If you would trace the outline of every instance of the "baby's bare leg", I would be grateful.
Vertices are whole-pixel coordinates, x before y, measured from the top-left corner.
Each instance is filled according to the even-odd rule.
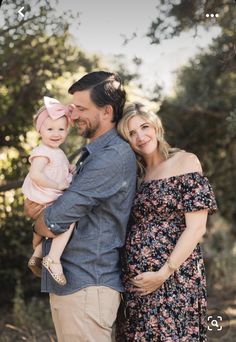
[[[35,247],[33,255],[35,257],[42,258],[42,242],[41,242]]]
[[[50,266],[51,271],[54,273],[60,274],[64,272],[62,268],[60,259],[63,252],[68,242],[74,228],[75,224],[73,223],[67,231],[59,235],[55,238],[52,241],[51,247],[48,255],[49,255],[53,262]]]
[[[60,259],[63,252],[68,242],[74,228],[75,224],[71,224],[70,228],[65,232],[59,235],[55,238],[52,241],[51,247],[49,253],[54,262],[60,262]]]

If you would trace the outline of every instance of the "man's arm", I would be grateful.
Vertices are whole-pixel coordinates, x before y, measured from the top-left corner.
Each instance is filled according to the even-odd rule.
[[[114,149],[107,150],[103,151],[93,159],[89,160],[79,174],[75,176],[69,188],[51,205],[46,208],[44,214],[44,224],[53,233],[57,235],[62,233],[69,229],[71,223],[77,222],[81,218],[85,216],[95,207],[100,205],[101,201],[117,193],[122,186],[123,180],[123,172],[122,159]],[[40,226],[40,232],[46,234],[45,226]]]

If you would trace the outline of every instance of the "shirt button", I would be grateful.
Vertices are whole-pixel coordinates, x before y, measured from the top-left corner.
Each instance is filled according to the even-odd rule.
[[[83,163],[84,162],[80,162],[79,165],[81,166]]]
[[[54,226],[54,224],[50,224],[50,227],[53,228]]]

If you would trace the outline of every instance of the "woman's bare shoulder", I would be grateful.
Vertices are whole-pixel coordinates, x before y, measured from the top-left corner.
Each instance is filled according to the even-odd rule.
[[[195,154],[183,151],[179,151],[181,152],[176,153],[175,158],[175,163],[178,169],[179,174],[182,174],[194,172],[198,172],[202,174],[202,169],[201,164],[198,158]]]

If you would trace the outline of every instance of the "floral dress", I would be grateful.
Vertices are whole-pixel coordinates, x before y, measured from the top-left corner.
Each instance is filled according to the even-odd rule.
[[[129,341],[174,342],[172,341],[189,342],[206,341],[206,287],[205,272],[201,249],[199,243],[184,263],[166,280],[160,288],[152,293],[142,297],[135,293],[130,292],[129,279],[143,272],[158,271],[163,265],[174,248],[180,236],[186,227],[185,220],[185,213],[207,209],[211,215],[216,209],[216,203],[212,189],[206,177],[197,172],[167,178],[148,181],[141,183],[135,198],[132,210],[132,218],[127,238],[123,266],[123,282],[125,287],[124,302],[124,313],[123,320],[118,318],[117,327],[117,341],[122,342]]]

